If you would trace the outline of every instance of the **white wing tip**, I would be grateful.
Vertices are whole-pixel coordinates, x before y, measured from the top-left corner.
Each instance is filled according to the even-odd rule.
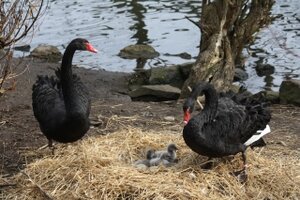
[[[256,132],[260,134],[258,134],[254,135],[243,144],[247,146],[248,146],[253,143],[260,139],[261,138],[265,135],[271,132],[270,126],[268,125],[265,126],[267,127],[263,130],[259,130]]]

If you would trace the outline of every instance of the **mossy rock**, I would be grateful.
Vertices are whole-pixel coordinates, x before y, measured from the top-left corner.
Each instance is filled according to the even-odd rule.
[[[51,62],[57,62],[61,60],[62,58],[62,54],[57,47],[50,45],[40,45],[34,49],[30,54],[31,57],[39,58],[40,59],[44,59]]]
[[[279,93],[280,103],[285,104],[293,104],[299,106],[300,106],[300,80],[292,79],[284,81],[281,83]]]
[[[129,95],[134,101],[157,101],[174,100],[178,99],[180,95],[181,91],[181,90],[173,86],[164,84],[165,85],[144,85],[130,92]]]
[[[132,74],[129,79],[128,82],[128,86],[129,90],[134,90],[138,88],[142,85],[147,85],[149,84],[149,80],[151,73],[151,71],[149,70],[145,70],[141,71],[138,71]]]
[[[136,59],[140,58],[147,59],[152,59],[159,56],[159,54],[152,46],[148,45],[140,44],[136,44],[138,45],[130,45],[122,49],[118,55],[123,58],[130,59]]]
[[[155,85],[158,84],[169,84],[176,87],[181,88],[184,82],[184,81],[178,66],[174,65],[175,66],[167,67],[162,67],[152,68],[151,71],[151,75],[149,79],[149,84]]]

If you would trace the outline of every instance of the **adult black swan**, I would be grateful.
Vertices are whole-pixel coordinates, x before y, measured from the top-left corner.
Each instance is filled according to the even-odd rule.
[[[195,152],[199,154],[210,158],[234,155],[241,152],[243,157],[244,167],[240,172],[244,172],[245,177],[246,179],[246,158],[245,151],[248,146],[256,144],[253,142],[262,141],[258,144],[264,143],[261,137],[270,132],[270,128],[268,124],[271,118],[270,112],[266,108],[265,104],[251,97],[242,99],[237,95],[224,95],[219,97],[216,91],[212,85],[206,82],[199,82],[192,90],[191,94],[186,100],[183,106],[185,126],[183,130],[183,137],[186,144]],[[205,94],[205,105],[202,111],[190,119],[191,114],[194,108],[195,102],[198,96]]]
[[[52,140],[63,143],[73,142],[78,140],[83,137],[85,133],[89,130],[90,124],[89,125],[90,102],[89,92],[78,76],[72,73],[72,60],[76,50],[82,50],[96,53],[97,51],[86,39],[76,38],[67,46],[62,59],[61,68],[56,70],[57,77],[39,76],[37,82],[33,85],[32,102],[34,115],[39,123],[41,131],[48,138],[48,146],[52,148]]]

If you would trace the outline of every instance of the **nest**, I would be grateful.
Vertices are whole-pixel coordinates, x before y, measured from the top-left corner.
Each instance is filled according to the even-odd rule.
[[[300,196],[299,151],[289,151],[289,155],[266,156],[265,152],[269,148],[259,149],[253,152],[250,148],[247,152],[249,166],[248,173],[248,180],[244,185],[229,173],[241,169],[242,165],[240,155],[237,155],[230,160],[218,159],[212,170],[204,171],[199,165],[207,159],[193,152],[187,147],[178,131],[165,130],[159,133],[152,131],[145,132],[138,128],[128,127],[110,134],[87,137],[79,142],[68,145],[58,145],[54,156],[49,154],[33,163],[27,165],[25,169],[12,178],[17,185],[3,192],[5,199],[106,199],[216,199],[298,199]],[[165,149],[169,143],[174,143],[179,147],[178,156],[179,162],[171,167],[158,166],[147,168],[140,168],[133,165],[136,160],[145,158],[145,153],[149,148],[158,149]]]

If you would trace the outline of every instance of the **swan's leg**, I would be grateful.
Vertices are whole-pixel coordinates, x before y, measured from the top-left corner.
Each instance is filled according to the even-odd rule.
[[[242,152],[242,156],[244,167],[243,165],[243,169],[246,173],[247,165],[247,160],[245,152]]]
[[[243,169],[232,173],[234,174],[232,175],[236,176],[241,183],[245,183],[246,182],[248,177],[247,172],[247,160],[245,152],[242,152],[243,165]]]
[[[54,155],[55,146],[54,148],[52,139],[48,139],[48,146],[50,150],[51,150],[53,155]]]

